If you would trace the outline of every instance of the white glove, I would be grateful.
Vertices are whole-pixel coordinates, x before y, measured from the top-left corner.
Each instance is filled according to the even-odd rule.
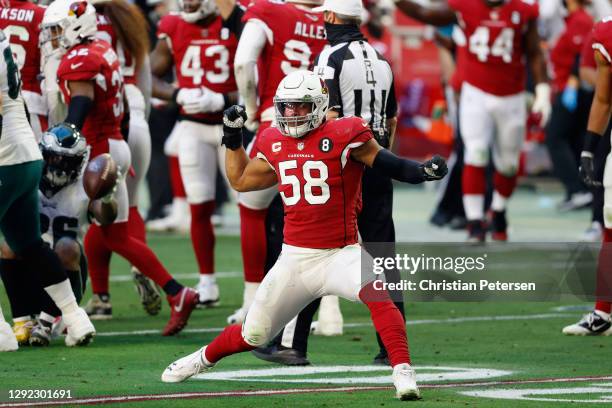
[[[176,100],[178,104],[182,106],[183,110],[188,114],[206,113],[223,111],[225,105],[225,101],[223,94],[214,92],[204,86],[200,88],[192,89],[182,89],[178,92]]]
[[[252,112],[247,111],[247,115],[248,119],[245,123],[244,127],[253,133],[256,133],[260,125],[259,120],[258,122],[255,118],[257,117],[257,113],[256,111]]]
[[[551,105],[551,90],[550,86],[546,83],[538,83],[535,88],[535,99],[532,106],[532,112],[540,114],[541,116],[540,127],[545,127],[549,119],[552,110]]]

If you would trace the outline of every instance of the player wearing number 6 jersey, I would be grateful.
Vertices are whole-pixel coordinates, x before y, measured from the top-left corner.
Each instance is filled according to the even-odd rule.
[[[545,125],[551,112],[550,87],[547,83],[545,61],[540,48],[537,30],[538,5],[535,0],[448,0],[448,7],[427,9],[410,0],[396,0],[397,7],[410,16],[426,23],[437,25],[458,23],[467,38],[467,50],[462,70],[465,74],[461,95],[459,111],[461,131],[465,146],[463,181],[463,200],[468,223],[469,241],[485,241],[484,220],[485,168],[489,161],[489,149],[492,148],[495,169],[494,184],[492,231],[494,240],[507,240],[506,203],[515,188],[521,147],[526,133],[525,60],[529,61],[533,79],[536,84],[536,96],[532,108],[533,112],[542,114],[541,125]]]
[[[0,27],[8,37],[20,71],[23,83],[22,94],[29,112],[31,126],[37,138],[41,137],[43,131],[47,129],[47,115],[46,104],[41,93],[41,86],[38,76],[40,72],[41,54],[38,45],[41,24],[45,9],[38,5],[26,0],[2,1],[0,8]]]
[[[168,295],[168,301],[172,307],[170,320],[163,331],[163,335],[173,335],[183,329],[197,302],[197,292],[184,287],[174,280],[152,251],[146,244],[129,233],[128,222],[129,203],[125,177],[131,166],[130,150],[121,132],[124,109],[124,84],[117,55],[106,41],[93,39],[97,30],[95,8],[84,0],[56,0],[47,8],[43,21],[43,37],[63,54],[57,74],[60,88],[68,107],[68,113],[65,122],[73,124],[82,132],[91,148],[91,158],[103,153],[109,153],[122,171],[116,194],[118,214],[113,224],[101,226],[94,224],[90,227],[85,238],[85,250],[90,263],[90,270],[93,283],[94,277],[105,277],[109,276],[110,254],[106,249],[121,255],[137,268],[155,279]],[[99,318],[108,318],[111,312],[110,305],[94,300],[87,311]]]
[[[245,103],[248,120],[246,127],[258,132],[248,148],[250,158],[257,156],[259,136],[271,125],[274,118],[273,97],[280,82],[287,75],[297,70],[307,69],[313,65],[315,58],[327,44],[322,13],[313,13],[312,8],[321,4],[322,0],[290,0],[286,2],[277,0],[260,0],[249,5],[243,17],[244,26],[236,55],[236,79],[240,93]],[[266,261],[267,245],[265,222],[269,207],[278,191],[275,187],[266,190],[241,193],[238,198],[240,210],[241,228],[241,242],[245,283],[243,306],[228,317],[228,323],[237,323],[242,322],[259,284],[263,278]],[[223,15],[238,7],[235,0],[216,0]]]
[[[324,295],[334,295],[365,303],[389,353],[398,397],[402,399],[417,399],[419,394],[410,360],[403,318],[386,291],[376,291],[369,272],[362,273],[361,260],[366,258],[357,242],[357,217],[361,202],[361,178],[365,165],[376,168],[399,181],[414,183],[443,178],[446,173],[446,164],[439,156],[422,164],[400,158],[379,146],[367,124],[361,118],[351,117],[325,122],[329,99],[326,85],[311,71],[296,71],[283,79],[274,98],[276,127],[262,132],[258,156],[251,161],[242,147],[242,128],[247,117],[241,107],[232,107],[225,112],[223,142],[226,147],[226,171],[233,188],[240,192],[266,189],[277,184],[283,200],[285,212],[284,245],[280,257],[261,283],[243,325],[230,325],[207,346],[171,364],[163,373],[162,380],[166,382],[179,382],[211,367],[223,357],[264,345],[273,337],[300,311],[313,300]]]
[[[213,0],[184,0],[180,2],[182,11],[164,16],[158,24],[158,41],[151,57],[153,80],[153,96],[167,100],[174,100],[181,108],[178,121],[169,138],[178,138],[178,155],[180,170],[191,211],[191,236],[200,274],[200,281],[197,287],[200,303],[205,306],[215,306],[219,300],[219,290],[214,277],[214,247],[215,239],[211,219],[215,204],[215,183],[218,164],[222,159],[220,151],[222,111],[230,101],[236,102],[238,94],[233,71],[234,56],[238,42],[236,35],[239,31],[240,17],[235,17],[225,20],[219,16]],[[178,88],[165,82],[161,78],[175,66]]]

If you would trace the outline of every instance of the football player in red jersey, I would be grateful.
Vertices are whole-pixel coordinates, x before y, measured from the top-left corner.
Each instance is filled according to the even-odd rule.
[[[191,211],[191,236],[200,274],[200,281],[197,288],[201,305],[214,306],[219,302],[219,291],[214,275],[214,250],[215,238],[211,218],[215,205],[215,194],[217,163],[222,160],[220,149],[223,109],[238,99],[237,87],[233,72],[233,62],[238,41],[236,34],[240,28],[228,24],[237,20],[223,20],[217,13],[213,0],[186,0],[181,2],[182,11],[164,16],[158,24],[158,41],[151,57],[153,80],[153,96],[165,100],[174,100],[181,108],[179,119],[170,137],[178,134],[178,154],[181,174]],[[175,66],[178,88],[160,79]]]
[[[242,19],[244,26],[236,54],[235,65],[236,79],[240,93],[245,103],[248,120],[246,128],[257,133],[248,149],[250,158],[255,157],[258,151],[257,142],[260,134],[271,125],[274,117],[273,98],[280,81],[287,75],[297,70],[307,69],[313,65],[315,58],[327,44],[323,16],[321,12],[315,13],[310,9],[323,3],[321,0],[288,0],[287,2],[275,0],[262,0],[249,5]],[[277,193],[277,189],[272,187],[266,190],[240,193],[238,197],[240,213],[241,239],[245,285],[242,307],[228,317],[228,323],[241,323],[253,299],[254,294],[263,278],[266,261],[267,245],[265,222],[269,207]],[[216,0],[222,15],[229,13],[236,4],[236,0]]]
[[[110,43],[118,55],[125,84],[125,94],[129,111],[128,144],[130,148],[132,169],[126,178],[129,206],[128,228],[131,235],[146,243],[146,235],[144,222],[138,210],[138,198],[139,187],[148,170],[151,157],[151,137],[146,115],[147,102],[150,98],[151,88],[150,64],[148,58],[149,45],[147,29],[147,23],[138,7],[123,0],[97,0],[92,2],[97,12],[97,37]],[[132,265],[132,272],[135,284],[145,310],[148,314],[156,315],[161,307],[161,297],[155,284]],[[100,277],[100,281],[105,280],[104,292],[108,292],[108,276]],[[109,250],[100,245],[95,245],[96,250],[101,251]]]
[[[184,287],[171,277],[152,251],[142,241],[129,234],[127,219],[129,211],[125,173],[131,166],[130,150],[120,131],[124,105],[124,86],[118,57],[109,43],[94,38],[97,30],[95,10],[91,4],[81,0],[56,0],[46,9],[42,27],[43,42],[49,42],[63,54],[57,73],[59,85],[68,107],[68,114],[65,121],[81,129],[91,147],[91,158],[103,153],[109,153],[124,173],[117,187],[118,216],[112,225],[91,225],[85,238],[85,249],[91,270],[98,269],[102,270],[91,274],[95,293],[98,289],[93,279],[99,276],[108,276],[111,251],[119,254],[140,270],[160,279],[172,308],[170,319],[163,332],[164,335],[173,335],[183,329],[199,298],[194,290]],[[110,305],[103,305],[101,316],[111,315]],[[102,254],[96,250],[100,244],[111,250]]]
[[[551,112],[550,87],[547,83],[546,65],[539,43],[537,28],[538,6],[536,0],[448,0],[448,5],[429,9],[409,0],[396,0],[397,7],[411,17],[423,22],[436,25],[459,24],[467,39],[467,50],[464,63],[464,82],[462,87],[459,111],[461,132],[465,146],[463,185],[463,201],[468,222],[469,240],[480,242],[485,240],[484,212],[485,168],[489,161],[489,149],[492,149],[495,170],[492,206],[492,239],[503,241],[507,240],[506,205],[515,187],[521,146],[526,133],[525,60],[529,61],[536,93],[532,111],[541,114],[541,125],[545,125]]]
[[[26,0],[8,0],[0,3],[0,27],[9,38],[11,49],[16,57],[16,61],[20,71],[22,82],[22,94],[30,115],[30,124],[38,140],[47,128],[47,113],[46,104],[43,98],[39,79],[41,56],[38,44],[40,28],[44,13],[44,8]]]
[[[439,156],[422,164],[400,158],[379,146],[366,122],[359,118],[349,117],[325,122],[330,97],[323,81],[311,71],[296,71],[283,79],[274,98],[276,126],[262,132],[257,157],[250,160],[242,146],[242,128],[247,117],[241,107],[233,107],[225,111],[223,143],[226,147],[226,171],[233,188],[240,192],[269,188],[277,184],[284,203],[285,219],[283,251],[274,266],[265,277],[258,289],[243,325],[230,325],[207,346],[171,364],[162,375],[163,382],[179,382],[210,368],[223,357],[264,345],[274,336],[300,311],[313,300],[324,295],[336,295],[352,301],[362,301],[369,308],[373,322],[381,336],[389,353],[397,395],[402,399],[419,399],[414,371],[411,367],[404,320],[385,290],[377,290],[368,273],[362,274],[362,252],[358,241],[357,218],[361,202],[361,179],[365,164],[401,181],[415,183],[443,178],[447,171],[445,162]]]
[[[583,179],[588,186],[602,185],[596,179],[593,160],[596,149],[601,137],[612,137],[604,134],[609,124],[612,104],[612,17],[606,17],[600,22],[596,24],[593,33],[593,47],[597,68],[595,94],[591,108],[584,146],[581,155],[581,164],[580,171]],[[563,329],[563,333],[569,335],[612,335],[612,324],[611,319],[612,303],[612,161],[610,153],[606,160],[603,182],[604,192],[604,205],[603,209],[604,227],[603,242],[598,259],[596,301],[594,310],[585,316],[578,322]]]

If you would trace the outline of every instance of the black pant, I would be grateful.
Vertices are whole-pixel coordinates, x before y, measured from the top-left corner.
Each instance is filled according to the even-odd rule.
[[[367,168],[364,173],[362,181],[362,188],[363,206],[358,219],[358,227],[365,249],[374,257],[395,257],[395,250],[394,245],[395,239],[395,230],[392,217],[393,209],[393,186],[390,178],[381,174],[376,170]],[[306,353],[307,349],[307,342],[312,321],[320,303],[319,298],[307,306],[298,316],[291,347]],[[404,308],[401,291],[390,293],[394,302],[404,317]],[[386,278],[388,282],[399,282],[400,278],[399,271],[386,272]],[[283,334],[282,331],[273,341],[280,346]],[[386,353],[381,339],[377,332],[377,338],[381,351]],[[385,241],[391,245],[370,245],[370,243],[380,243]]]
[[[576,192],[586,191],[586,187],[581,181],[578,170],[579,164],[579,156],[582,149],[582,135],[587,123],[593,92],[579,90],[578,97],[578,105],[575,111],[571,112],[562,104],[560,95],[555,99],[552,109],[552,114],[546,130],[546,142],[551,158],[555,173],[565,187],[567,198]]]
[[[610,135],[612,131],[612,123],[604,134],[597,147],[594,158],[594,164],[596,179],[601,182],[603,182],[604,171],[607,157],[611,149]],[[592,221],[598,221],[603,227],[604,221],[603,215],[604,195],[604,188],[602,186],[592,188],[593,197],[592,210]]]

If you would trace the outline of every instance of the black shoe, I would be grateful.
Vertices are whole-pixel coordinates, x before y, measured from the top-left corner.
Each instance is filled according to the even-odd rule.
[[[505,211],[493,211],[491,219],[491,234],[493,241],[508,241],[507,228],[507,224],[506,215]]]
[[[374,357],[373,364],[378,365],[385,365],[390,366],[390,363],[387,352],[384,350],[380,350],[380,352]]]
[[[443,227],[450,222],[451,218],[448,214],[440,210],[437,210],[431,217],[429,221],[432,225],[439,227]]]
[[[463,216],[458,216],[460,215],[453,217],[449,223],[448,226],[451,230],[465,230],[467,225],[467,221],[465,217]]]
[[[485,242],[485,238],[486,230],[483,220],[476,220],[474,221],[468,221],[467,224],[468,235],[467,242],[476,243],[481,243]]]
[[[311,364],[306,357],[306,354],[298,350],[281,346],[273,345],[265,347],[259,348],[251,351],[256,357],[265,361],[271,362],[283,365],[294,366],[306,366]]]

